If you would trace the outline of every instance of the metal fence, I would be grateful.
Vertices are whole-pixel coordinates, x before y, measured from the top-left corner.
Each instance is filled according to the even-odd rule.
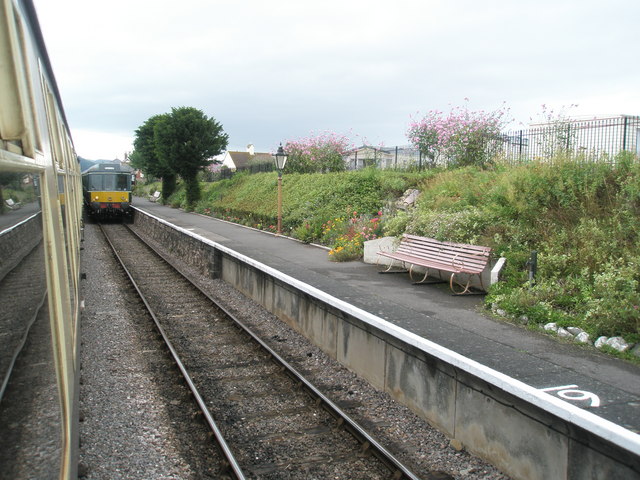
[[[485,147],[486,159],[497,159],[513,164],[531,161],[550,161],[558,155],[572,156],[588,162],[597,161],[613,162],[618,154],[624,151],[632,152],[640,157],[640,116],[621,115],[616,117],[594,119],[581,121],[571,120],[536,126],[528,129],[504,132],[487,140]],[[343,157],[348,170],[356,170],[371,166],[384,169],[392,168],[421,170],[438,166],[445,166],[456,161],[440,155],[430,158],[414,146],[377,147],[364,145],[349,152]],[[214,181],[232,177],[237,172],[225,168],[215,172],[208,171],[204,173],[204,181]],[[237,173],[244,171],[255,173],[276,170],[273,163],[266,162],[251,165],[238,169]]]
[[[505,132],[487,140],[484,149],[487,160],[497,158],[512,164],[530,161],[550,161],[558,155],[567,155],[586,161],[614,161],[615,157],[624,150],[640,156],[640,116],[623,116],[580,121],[569,121],[557,122],[521,130]],[[456,160],[439,155],[431,159],[412,146],[379,147],[363,146],[348,153],[344,158],[348,169],[352,170],[372,166],[380,168],[414,168],[421,169],[448,165]]]
[[[589,161],[612,161],[621,151],[628,151],[640,155],[640,116],[624,116],[604,118],[582,121],[568,121],[545,125],[528,129],[503,133],[494,143],[495,149],[506,161],[514,162],[537,160],[548,160],[559,154],[570,155]]]

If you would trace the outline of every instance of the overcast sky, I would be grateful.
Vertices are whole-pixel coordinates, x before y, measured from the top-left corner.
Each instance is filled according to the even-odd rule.
[[[230,137],[229,149],[243,149],[252,142],[258,151],[274,151],[278,143],[329,130],[349,136],[355,144],[405,145],[408,122],[432,109],[446,110],[466,104],[470,110],[496,110],[506,105],[517,129],[542,113],[541,104],[573,115],[640,114],[639,0],[537,0],[533,1],[441,0],[327,0],[310,2],[302,0],[153,0],[34,0],[78,155],[91,159],[122,159],[131,149],[135,129],[151,116],[182,106],[196,107],[219,122]]]

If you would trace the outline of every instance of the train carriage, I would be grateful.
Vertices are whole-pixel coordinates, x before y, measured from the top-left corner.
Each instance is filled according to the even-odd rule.
[[[128,216],[132,215],[132,194],[133,170],[127,165],[116,162],[96,164],[83,172],[82,177],[84,201],[85,208],[88,214],[100,218]]]
[[[0,438],[1,478],[57,478],[65,480],[77,479],[78,447],[78,429],[80,281],[81,220],[82,204],[80,167],[58,89],[38,22],[33,0],[0,0],[0,168],[0,312]]]

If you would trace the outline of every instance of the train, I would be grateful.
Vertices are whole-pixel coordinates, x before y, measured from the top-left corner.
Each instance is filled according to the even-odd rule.
[[[32,0],[0,0],[0,176],[0,290],[0,455],[3,478],[40,478],[77,479],[79,416],[79,329],[81,306],[81,278],[80,271],[83,198],[80,166],[56,81]]]
[[[135,178],[132,168],[125,164],[117,162],[105,162],[96,164],[86,170],[82,174],[84,205],[86,213],[95,218],[131,217],[133,213],[132,202],[132,186]]]

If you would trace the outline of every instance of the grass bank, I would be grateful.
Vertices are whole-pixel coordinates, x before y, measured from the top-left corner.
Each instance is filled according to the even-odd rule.
[[[359,255],[363,240],[379,235],[399,235],[405,232],[446,240],[491,246],[496,255],[508,259],[503,281],[493,286],[486,298],[487,305],[496,304],[511,318],[527,317],[530,325],[554,322],[561,326],[579,326],[593,336],[623,336],[630,343],[640,343],[640,167],[636,157],[621,156],[614,165],[599,163],[584,164],[570,159],[556,158],[551,164],[534,163],[515,167],[499,166],[489,169],[471,167],[416,173],[373,170],[325,174],[288,175],[284,177],[284,198],[283,221],[286,233],[306,241],[322,242],[333,248],[333,259],[348,259]],[[203,185],[203,196],[195,211],[273,231],[276,220],[276,173],[238,175],[229,180]],[[393,204],[407,188],[419,188],[421,194],[415,208],[409,211],[397,211]],[[534,284],[528,281],[526,263],[534,249],[538,256],[538,269]],[[180,190],[167,202],[178,207],[184,203],[184,193]]]

